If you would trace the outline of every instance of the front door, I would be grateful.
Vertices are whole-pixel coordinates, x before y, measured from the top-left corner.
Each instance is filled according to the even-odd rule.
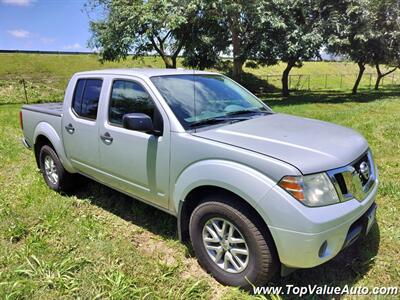
[[[65,110],[63,115],[62,130],[64,146],[67,156],[74,168],[88,175],[95,177],[99,162],[98,135],[98,105],[101,93],[103,82],[101,79],[93,78],[82,78],[77,80],[70,107]]]
[[[99,144],[101,167],[111,185],[134,196],[151,203],[156,206],[163,208],[168,208],[169,172],[169,150],[170,141],[168,124],[157,106],[150,93],[145,87],[145,83],[140,80],[124,79],[113,80],[110,88],[107,109],[104,109],[103,121],[99,128],[100,140]],[[159,128],[161,135],[155,135],[126,129],[122,127],[122,116],[128,113],[145,113],[152,118],[154,126]]]

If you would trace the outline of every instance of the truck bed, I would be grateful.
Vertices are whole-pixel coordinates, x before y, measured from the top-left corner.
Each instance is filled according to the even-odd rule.
[[[21,109],[37,112],[48,114],[61,117],[62,115],[62,111],[63,103],[61,102],[57,102],[53,103],[47,103],[39,104],[23,105]]]

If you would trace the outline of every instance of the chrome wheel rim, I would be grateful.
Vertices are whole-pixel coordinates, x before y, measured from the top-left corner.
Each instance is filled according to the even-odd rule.
[[[59,178],[56,166],[54,160],[49,156],[45,156],[44,161],[45,174],[49,181],[53,184],[57,184]]]
[[[220,268],[229,273],[240,273],[247,267],[249,260],[249,250],[246,241],[240,231],[230,222],[222,218],[212,218],[205,223],[202,234],[203,242],[205,248],[212,261]]]

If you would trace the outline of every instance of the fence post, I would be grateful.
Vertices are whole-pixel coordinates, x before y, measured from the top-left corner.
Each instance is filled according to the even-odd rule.
[[[309,73],[308,78],[308,91],[310,91],[310,76],[311,76]]]
[[[325,75],[325,89],[327,89],[327,79],[328,75],[326,73]]]
[[[23,77],[22,82],[24,91],[26,103],[28,104],[28,99],[27,95],[26,86],[25,80]]]
[[[396,74],[392,73],[392,86],[394,83],[394,79],[395,75]]]

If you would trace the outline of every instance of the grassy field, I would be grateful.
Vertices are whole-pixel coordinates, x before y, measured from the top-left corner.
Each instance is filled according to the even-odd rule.
[[[22,147],[20,142],[21,132],[18,126],[18,112],[21,105],[0,105],[0,299],[110,298],[115,299],[139,298],[154,299],[254,299],[252,295],[234,288],[221,286],[199,267],[189,248],[178,241],[174,218],[94,182],[86,181],[72,195],[60,195],[48,189],[36,167],[32,153]],[[381,183],[377,201],[379,208],[377,215],[378,224],[374,226],[370,235],[342,253],[326,264],[312,269],[298,271],[285,278],[277,278],[271,282],[270,286],[284,286],[288,284],[303,286],[310,284],[337,286],[399,286],[400,278],[399,256],[400,252],[400,160],[400,94],[395,90],[386,90],[381,93],[364,94],[354,97],[344,94],[323,93],[295,95],[286,100],[266,98],[266,102],[276,111],[329,121],[351,127],[363,134],[369,140],[380,173]]]
[[[164,68],[163,62],[157,57],[145,57],[135,60],[129,59],[119,62],[108,62],[101,65],[96,55],[59,55],[25,54],[0,54],[0,103],[21,103],[26,102],[22,79],[24,79],[29,102],[62,100],[64,89],[71,75],[75,72],[89,70],[109,68],[156,67]],[[323,90],[350,91],[359,68],[354,63],[346,62],[305,62],[302,68],[294,68],[291,73],[290,84],[292,89],[303,90]],[[261,67],[254,69],[244,67],[243,84],[254,92],[269,95],[280,92],[280,77],[285,66],[284,63],[269,67]],[[375,70],[368,66],[365,75],[360,84],[360,89],[364,91],[372,89],[375,79]],[[400,72],[396,71],[382,82],[384,86],[400,86]],[[227,69],[221,68],[222,72],[226,73]],[[177,65],[181,66],[179,60]]]
[[[139,58],[134,60],[129,58],[123,61],[117,62],[107,62],[103,64],[99,62],[97,56],[93,55],[63,55],[29,54],[11,54],[5,53],[0,55],[0,78],[5,77],[16,77],[21,76],[25,77],[38,78],[46,76],[68,77],[78,71],[108,68],[141,67],[164,68],[164,64],[160,58],[151,56]],[[349,73],[356,73],[358,68],[356,64],[348,62],[306,62],[302,68],[293,68],[293,74],[326,74]],[[284,68],[284,63],[269,67],[262,67],[254,69],[245,67],[244,71],[252,73],[256,75],[275,74],[281,74]],[[367,67],[366,73],[375,72],[373,68]],[[180,60],[178,60],[178,67],[182,67]]]

